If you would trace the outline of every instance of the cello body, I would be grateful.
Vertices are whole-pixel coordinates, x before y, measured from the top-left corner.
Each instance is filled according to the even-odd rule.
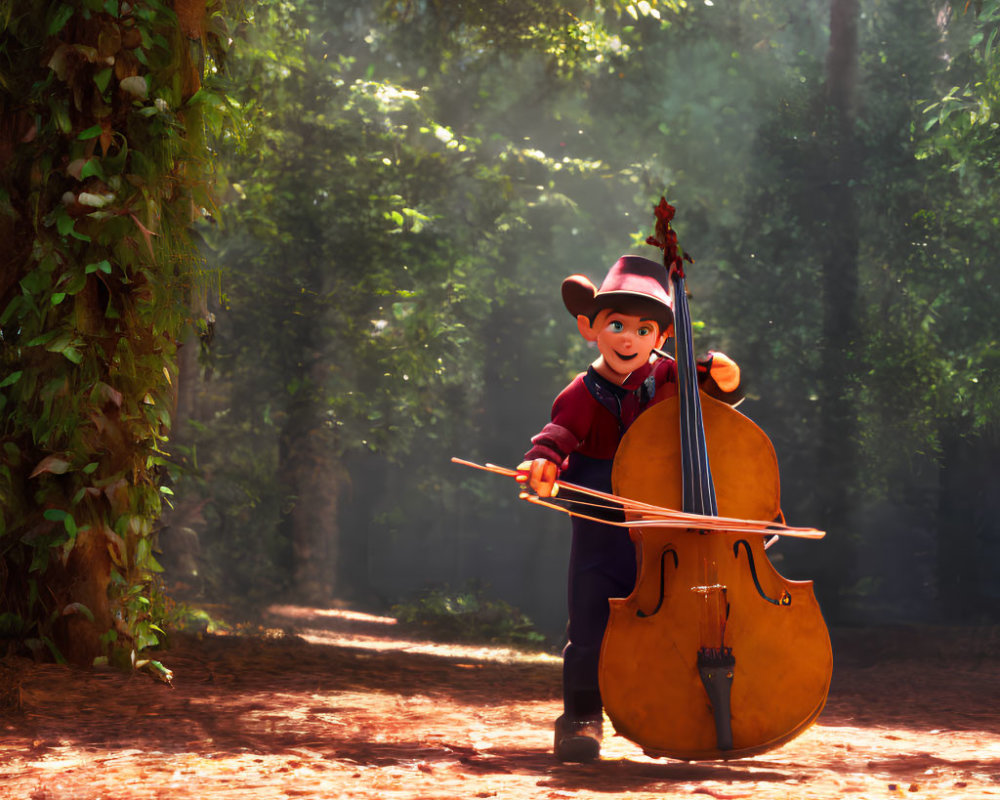
[[[649,754],[687,760],[726,759],[749,756],[779,746],[807,728],[823,710],[831,680],[832,654],[829,636],[810,581],[788,581],[776,571],[765,553],[763,536],[704,530],[642,527],[629,530],[637,550],[637,585],[628,597],[610,599],[610,615],[602,646],[599,675],[603,705],[617,732],[642,746]],[[700,392],[704,432],[720,516],[772,521],[781,516],[777,462],[770,440],[751,420],[727,405]],[[613,469],[614,494],[672,509],[682,507],[682,471],[679,397],[670,397],[652,406],[637,419],[621,442]]]

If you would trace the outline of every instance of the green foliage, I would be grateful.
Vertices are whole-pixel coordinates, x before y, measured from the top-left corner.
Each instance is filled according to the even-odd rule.
[[[92,622],[101,638],[96,652],[116,662],[135,662],[135,653],[158,643],[164,600],[157,592],[153,529],[167,490],[160,487],[176,379],[175,343],[188,318],[189,295],[199,256],[187,233],[196,209],[212,205],[206,184],[210,170],[203,144],[204,107],[212,104],[210,88],[196,93],[200,77],[175,13],[157,1],[131,3],[6,3],[8,22],[0,36],[0,112],[6,121],[0,188],[3,234],[7,247],[0,286],[0,356],[4,377],[0,391],[0,555],[5,566],[4,605],[15,611],[36,640],[50,644],[59,621],[78,613]],[[197,47],[219,45],[210,14],[208,32]]]
[[[449,71],[453,60],[463,61],[476,54],[489,58],[532,52],[542,56],[548,69],[564,77],[616,69],[621,60],[628,57],[637,43],[636,23],[658,24],[664,29],[689,9],[686,0],[642,0],[638,2],[615,0],[607,4],[576,0],[517,0],[501,3],[457,4],[435,0],[417,5],[408,0],[384,0],[381,16],[406,34],[410,53],[416,53],[423,66],[437,60],[442,70]]]
[[[530,620],[517,609],[505,602],[488,598],[484,587],[471,581],[462,591],[454,592],[444,588],[427,589],[412,600],[392,606],[391,611],[403,629],[413,631],[436,640],[515,645],[521,647],[541,648],[545,646],[545,637],[535,629]]]
[[[223,583],[239,577],[252,586],[286,587],[292,560],[288,520],[319,494],[296,485],[296,470],[330,471],[323,493],[349,492],[355,477],[351,462],[373,453],[390,461],[432,463],[437,482],[451,450],[476,436],[487,394],[484,366],[513,385],[494,389],[496,401],[543,374],[548,382],[565,341],[539,336],[529,371],[511,366],[521,354],[502,345],[539,319],[563,273],[577,270],[572,250],[560,254],[552,239],[574,227],[589,228],[572,196],[596,189],[595,206],[618,175],[607,164],[579,153],[489,131],[517,101],[519,88],[504,87],[497,72],[482,73],[481,93],[504,101],[476,123],[442,111],[477,84],[457,87],[446,72],[424,72],[419,82],[390,64],[405,50],[389,29],[378,29],[362,4],[336,12],[322,5],[274,3],[261,3],[232,56],[232,99],[245,107],[248,124],[247,147],[222,143],[232,182],[225,226],[203,232],[224,275],[219,330],[211,355],[213,416],[205,416],[191,435],[206,482],[179,485],[179,496],[206,500],[207,551],[239,554],[216,574]],[[322,525],[336,525],[325,510]]]
[[[771,435],[781,460],[788,516],[818,524],[831,463],[820,458],[817,441],[830,405],[849,412],[852,432],[835,455],[855,454],[844,494],[861,503],[910,495],[932,475],[946,430],[983,431],[996,419],[996,307],[989,305],[996,277],[995,0],[950,20],[903,0],[862,2],[851,174],[828,168],[845,153],[838,121],[827,106],[825,67],[830,3],[747,0],[727,4],[455,3],[257,3],[251,26],[238,30],[229,101],[246,113],[245,149],[233,136],[219,140],[217,156],[229,165],[228,214],[202,231],[222,274],[216,341],[206,361],[201,413],[185,450],[193,471],[175,487],[181,500],[205,503],[204,552],[211,581],[235,592],[243,581],[268,594],[294,588],[295,542],[288,519],[311,503],[311,526],[342,546],[347,576],[377,595],[369,569],[383,543],[406,553],[488,540],[483,552],[538,548],[540,521],[513,525],[506,497],[475,511],[448,474],[448,454],[515,459],[544,419],[553,396],[591,357],[558,304],[558,281],[576,271],[599,277],[614,257],[649,234],[648,209],[665,189],[680,209],[679,228],[698,260],[690,285],[707,325],[697,344],[724,348],[743,366],[750,392],[745,408]],[[836,310],[822,276],[846,242],[851,242],[852,340],[824,339],[823,317]],[[832,194],[849,195],[857,222],[839,229]],[[837,348],[846,358],[832,375],[822,349]],[[879,583],[854,574],[843,581],[870,590]],[[862,538],[853,528],[824,547]],[[457,580],[476,568],[455,557]],[[73,354],[73,341],[42,342]]]
[[[996,420],[998,409],[1000,342],[995,334],[1000,324],[997,306],[990,300],[999,277],[995,256],[1000,229],[998,178],[1000,174],[1000,121],[996,115],[1000,97],[1000,58],[995,50],[1000,27],[1000,3],[991,0],[976,4],[976,17],[962,19],[956,30],[968,35],[968,46],[956,54],[948,79],[954,82],[939,100],[926,104],[922,124],[917,130],[918,155],[928,175],[929,201],[914,219],[914,229],[921,234],[926,244],[912,261],[914,272],[920,273],[919,292],[914,292],[921,338],[927,339],[935,350],[937,377],[933,387],[937,396],[931,409],[937,417],[960,417],[964,429],[979,433]]]

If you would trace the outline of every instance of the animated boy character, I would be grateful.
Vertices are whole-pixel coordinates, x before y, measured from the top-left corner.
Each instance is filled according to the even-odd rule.
[[[622,436],[638,415],[652,404],[677,393],[676,361],[654,354],[674,332],[667,270],[662,264],[639,256],[625,255],[613,265],[598,290],[586,276],[572,275],[561,284],[564,303],[576,320],[582,337],[596,345],[600,356],[559,394],[552,407],[551,420],[535,438],[519,469],[526,471],[523,479],[541,496],[551,496],[556,478],[610,493],[612,464]],[[598,681],[599,652],[609,613],[608,598],[628,596],[636,581],[635,549],[626,528],[574,517],[568,581],[569,611],[568,642],[563,652],[564,712],[555,723],[555,755],[560,761],[589,762],[600,756],[603,710]],[[698,360],[701,389],[725,401],[735,401],[740,379],[737,364],[719,352]]]

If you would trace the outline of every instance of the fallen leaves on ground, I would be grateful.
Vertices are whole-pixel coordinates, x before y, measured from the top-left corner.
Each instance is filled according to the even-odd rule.
[[[596,800],[619,794],[638,800],[711,797],[768,800],[1000,797],[1000,674],[996,629],[906,629],[834,632],[835,674],[827,706],[816,725],[780,749],[739,761],[688,763],[646,758],[637,746],[618,736],[607,737],[600,764],[564,766],[551,756],[552,724],[560,709],[560,661],[551,655],[410,640],[391,619],[335,610],[281,606],[270,609],[269,628],[256,635],[183,637],[159,657],[175,673],[172,687],[148,676],[1,660],[0,800],[143,800],[147,798],[368,799],[537,798]]]

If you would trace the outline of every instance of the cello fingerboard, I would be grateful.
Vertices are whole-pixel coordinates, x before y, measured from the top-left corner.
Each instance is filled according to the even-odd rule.
[[[680,432],[683,490],[683,511],[693,513],[716,516],[718,512],[715,489],[710,469],[704,429],[694,353],[691,320],[686,294],[683,274],[676,268],[671,273],[671,288],[674,319],[680,417]]]

